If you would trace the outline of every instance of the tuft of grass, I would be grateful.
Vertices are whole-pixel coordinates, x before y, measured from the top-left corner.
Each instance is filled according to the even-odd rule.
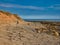
[[[13,14],[18,20],[22,20],[17,14]]]
[[[0,10],[1,13],[3,13],[5,12]]]
[[[3,11],[0,11],[2,13],[7,14],[5,15],[10,16],[11,14],[11,13]]]
[[[8,16],[12,15],[10,14],[12,13],[6,12],[4,13]]]

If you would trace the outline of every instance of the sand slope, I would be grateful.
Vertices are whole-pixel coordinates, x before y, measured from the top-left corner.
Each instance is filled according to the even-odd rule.
[[[5,14],[7,12],[3,13],[3,12],[0,12],[0,45],[60,45],[60,37],[56,37],[52,35],[49,35],[47,33],[43,32],[41,33],[41,30],[43,28],[45,30],[45,29],[48,29],[43,25],[41,23],[34,23],[34,22],[26,22],[23,20],[22,19],[21,20],[16,18],[14,15],[10,16],[11,14],[8,17],[7,14]],[[37,30],[40,30],[40,31],[37,31]],[[16,21],[16,19],[18,20]],[[18,22],[17,21],[18,21]]]

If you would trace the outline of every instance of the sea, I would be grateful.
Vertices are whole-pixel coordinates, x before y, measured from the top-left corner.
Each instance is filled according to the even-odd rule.
[[[39,22],[40,21],[44,21],[55,22],[60,22],[60,19],[23,19],[26,21],[30,22],[31,20],[31,22],[35,21]]]

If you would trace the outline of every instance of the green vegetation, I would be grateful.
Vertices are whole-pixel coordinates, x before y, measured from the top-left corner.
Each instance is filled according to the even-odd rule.
[[[11,14],[11,13],[4,11],[0,11],[2,13],[7,14],[5,15],[10,16]]]
[[[22,20],[17,14],[13,14],[18,20]]]

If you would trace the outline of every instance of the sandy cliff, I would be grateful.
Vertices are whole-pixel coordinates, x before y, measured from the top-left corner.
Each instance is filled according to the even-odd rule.
[[[14,14],[13,14],[6,12],[0,11],[0,45],[60,45],[60,37],[56,37],[52,35],[48,35],[48,34],[44,32],[47,31],[47,30],[46,26],[45,26],[39,22],[40,23],[31,22],[27,22],[23,20]],[[42,29],[45,30],[43,33]],[[42,32],[42,33],[41,34],[41,32]]]
[[[14,23],[23,23],[23,20],[15,14],[12,14],[8,12],[0,11],[0,23],[7,23],[5,24]]]

